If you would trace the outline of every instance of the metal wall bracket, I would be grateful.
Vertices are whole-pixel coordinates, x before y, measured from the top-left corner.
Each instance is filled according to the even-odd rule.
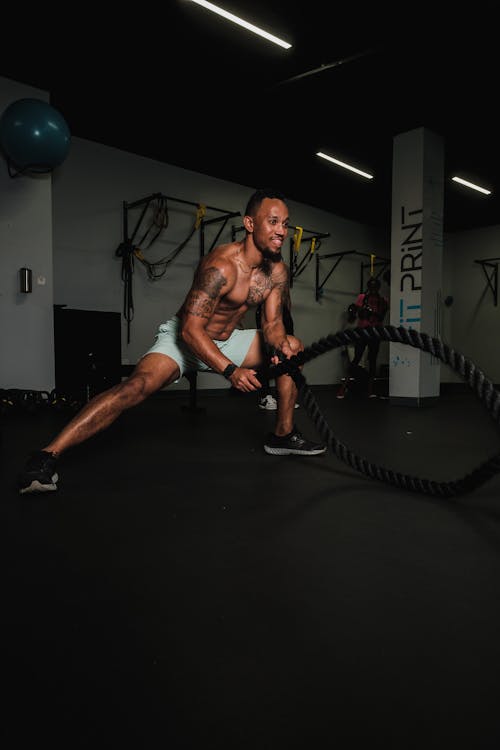
[[[290,252],[289,257],[290,279],[290,288],[293,288],[293,280],[302,274],[311,261],[321,246],[321,240],[330,236],[330,233],[321,233],[299,227],[292,227],[296,231],[300,230],[300,238],[297,244],[294,238],[290,238]],[[300,251],[300,244],[306,242],[310,244],[308,248],[299,262],[298,258]]]
[[[323,288],[325,284],[337,267],[342,259],[348,255],[357,255],[370,258],[377,257],[373,254],[352,250],[354,251],[346,251],[324,255],[316,255],[316,282],[315,295],[316,301],[320,300],[323,294]],[[384,269],[390,265],[390,259],[386,258],[381,258],[380,260],[369,263],[362,263],[360,271],[360,291],[364,290],[364,272],[366,268],[371,268],[375,266],[379,267],[379,272],[374,276],[379,277]],[[321,282],[320,280],[320,262],[326,260],[336,258],[335,262]]]
[[[500,257],[493,258],[489,258],[476,260],[474,262],[481,265],[487,281],[488,286],[493,293],[494,306],[497,306],[498,300],[498,262],[500,261]],[[486,268],[491,269],[489,272]]]

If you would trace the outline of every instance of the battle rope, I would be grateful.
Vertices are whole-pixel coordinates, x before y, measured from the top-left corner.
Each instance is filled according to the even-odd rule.
[[[404,489],[440,497],[452,497],[472,491],[483,484],[500,471],[500,454],[495,454],[462,478],[446,482],[442,482],[406,475],[374,464],[359,456],[334,436],[299,368],[303,364],[330,350],[355,343],[361,339],[375,339],[408,345],[426,352],[438,358],[461,376],[484,404],[498,424],[500,416],[500,393],[475,364],[440,340],[404,327],[375,326],[365,328],[347,329],[318,340],[299,354],[269,369],[269,379],[288,372],[297,385],[300,400],[324,441],[338,458],[351,467],[369,477]]]

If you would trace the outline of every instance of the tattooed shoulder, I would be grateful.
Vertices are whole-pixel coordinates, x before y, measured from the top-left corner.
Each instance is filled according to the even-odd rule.
[[[227,278],[221,269],[215,266],[206,265],[201,265],[196,274],[193,285],[193,289],[207,294],[209,298],[213,299],[219,296],[223,288],[227,283]]]
[[[219,268],[213,265],[200,264],[195,276],[192,287],[187,296],[183,308],[185,313],[197,317],[210,318],[215,310],[217,302],[221,295],[227,280],[223,271]]]

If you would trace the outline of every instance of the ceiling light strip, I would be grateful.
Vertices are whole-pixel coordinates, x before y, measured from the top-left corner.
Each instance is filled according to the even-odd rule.
[[[225,10],[205,0],[189,0],[203,7],[248,30],[286,49],[290,49],[292,45],[289,43],[271,34]]]
[[[348,170],[353,172],[367,179],[373,179],[374,175],[370,174],[348,164],[337,159],[322,152],[317,152],[316,155],[341,167]]]
[[[450,178],[455,182],[465,186],[466,187],[473,189],[486,195],[490,195],[491,191],[477,185],[457,176]]]

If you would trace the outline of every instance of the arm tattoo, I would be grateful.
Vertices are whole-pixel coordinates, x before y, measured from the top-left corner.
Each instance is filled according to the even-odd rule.
[[[214,310],[222,289],[227,282],[225,276],[215,267],[201,268],[196,274],[193,285],[186,299],[185,310],[188,313],[199,317],[210,318]]]
[[[283,313],[283,309],[289,302],[290,298],[289,287],[287,281],[282,281],[277,284],[276,287],[278,289],[280,296],[280,300],[278,310],[281,317]]]

